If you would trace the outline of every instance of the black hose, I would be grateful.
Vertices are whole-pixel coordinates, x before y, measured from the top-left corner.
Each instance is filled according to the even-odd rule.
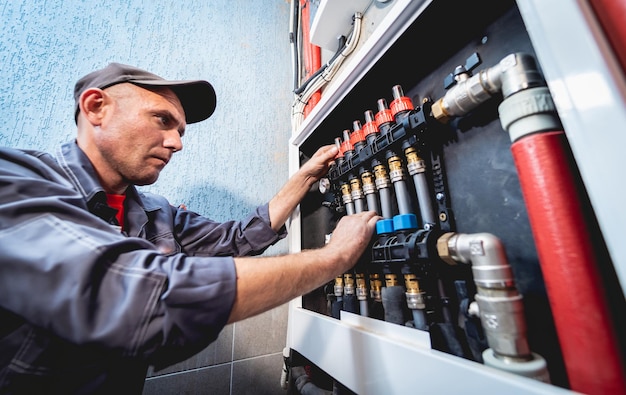
[[[296,0],[291,0],[295,2],[293,8],[293,24],[291,32],[289,37],[292,44],[293,49],[293,62],[294,66],[293,73],[293,84],[294,88],[297,88],[299,83],[299,57],[297,47],[298,49],[298,31],[299,27],[298,20],[300,11],[299,4]]]
[[[385,321],[401,325],[405,325],[403,306],[404,302],[404,288],[400,286],[391,286],[389,287],[382,287],[381,292],[382,302],[384,310],[384,319]]]
[[[353,295],[344,295],[343,300],[343,310],[349,312],[357,314],[359,313],[359,303],[357,298],[356,295],[352,294]]]
[[[343,310],[343,301],[340,297],[331,302],[331,316],[336,319],[340,319],[340,311]]]
[[[324,72],[324,70],[338,58],[345,48],[345,44],[346,40],[345,36],[341,36],[339,39],[339,49],[333,56],[330,61],[325,64],[317,70],[305,81],[298,88],[296,83],[295,85],[297,88],[293,91],[296,94],[301,94],[305,90],[309,83],[322,73]]]

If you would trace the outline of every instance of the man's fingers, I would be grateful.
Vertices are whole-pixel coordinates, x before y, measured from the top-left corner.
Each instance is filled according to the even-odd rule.
[[[325,159],[324,162],[328,162],[333,161],[337,154],[338,154],[338,150],[336,146],[334,145],[327,145],[329,146],[325,146],[320,149],[321,153],[323,154]]]
[[[355,214],[358,215],[365,217],[367,220],[368,218],[368,222],[372,220],[378,221],[379,219],[383,219],[374,211],[365,211]]]
[[[383,217],[379,216],[376,212],[372,212],[373,214],[371,218],[369,218],[368,224],[375,226],[377,222],[383,219]]]

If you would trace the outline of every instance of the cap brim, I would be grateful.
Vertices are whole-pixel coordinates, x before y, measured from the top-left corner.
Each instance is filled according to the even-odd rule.
[[[216,109],[216,94],[214,89],[210,83],[203,80],[181,81],[155,80],[133,80],[127,81],[139,85],[169,87],[177,96],[185,112],[186,123],[190,124],[202,121],[210,117]]]

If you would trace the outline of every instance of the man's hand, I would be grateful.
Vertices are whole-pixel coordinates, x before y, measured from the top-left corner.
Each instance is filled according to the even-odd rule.
[[[342,217],[333,231],[329,242],[325,248],[330,251],[335,256],[340,258],[342,262],[344,271],[353,267],[364,252],[371,240],[377,221],[383,219],[373,211],[367,211]]]
[[[278,231],[283,225],[296,207],[304,197],[314,183],[327,174],[330,166],[338,152],[337,147],[333,145],[327,145],[318,149],[316,153],[293,174],[282,189],[269,201],[269,210],[271,225],[273,229]]]
[[[307,250],[297,253],[278,256],[235,258],[237,277],[237,293],[228,323],[251,317],[287,302],[296,297],[312,291],[353,267],[364,252],[370,241],[377,221],[382,218],[374,212],[369,211],[343,217],[338,223],[327,245],[321,248]]]
[[[333,162],[338,153],[338,148],[334,145],[327,145],[319,148],[311,158],[300,167],[299,171],[305,178],[308,182],[308,185],[311,185],[327,174],[330,166]]]

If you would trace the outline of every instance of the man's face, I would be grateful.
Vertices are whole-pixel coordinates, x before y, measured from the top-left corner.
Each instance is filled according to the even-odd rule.
[[[105,116],[100,127],[95,127],[94,140],[106,171],[99,171],[101,177],[114,177],[113,183],[145,185],[154,183],[162,170],[172,157],[173,153],[182,149],[182,136],[186,127],[184,111],[177,97],[171,90],[164,88],[150,90],[126,83],[112,86],[104,91],[112,97],[112,104]]]

